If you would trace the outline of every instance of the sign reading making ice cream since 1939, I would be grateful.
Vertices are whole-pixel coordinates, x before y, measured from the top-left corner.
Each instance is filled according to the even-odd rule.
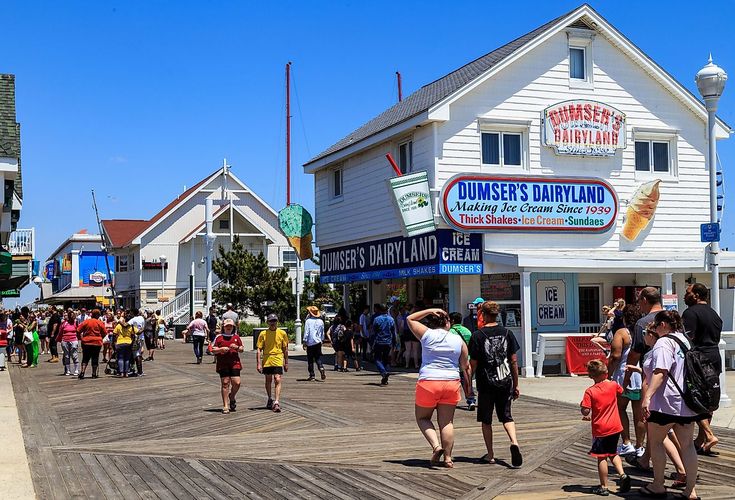
[[[533,177],[514,177],[495,175],[469,175],[459,174],[449,179],[442,188],[441,197],[442,214],[446,222],[456,229],[467,232],[512,231],[604,232],[614,226],[618,211],[618,198],[613,188],[605,180],[594,178]]]
[[[615,156],[617,149],[625,149],[626,135],[626,119],[625,114],[613,107],[602,103],[586,100],[571,100],[555,104],[545,109],[542,116],[544,135],[543,142],[545,146],[553,147],[557,155],[596,156]]]

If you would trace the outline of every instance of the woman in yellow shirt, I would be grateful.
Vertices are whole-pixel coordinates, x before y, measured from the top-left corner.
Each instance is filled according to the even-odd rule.
[[[270,314],[267,319],[269,329],[261,332],[257,341],[256,366],[258,372],[265,375],[265,385],[268,398],[266,407],[276,412],[281,412],[279,399],[280,399],[282,377],[283,373],[288,371],[288,337],[286,332],[278,328],[278,317],[274,314]],[[272,385],[275,385],[275,399],[272,398]]]
[[[115,327],[113,331],[114,341],[114,347],[117,358],[118,370],[117,376],[127,378],[130,368],[130,364],[132,357],[132,342],[137,332],[135,326],[128,323],[131,316],[129,312],[126,312],[124,317]]]

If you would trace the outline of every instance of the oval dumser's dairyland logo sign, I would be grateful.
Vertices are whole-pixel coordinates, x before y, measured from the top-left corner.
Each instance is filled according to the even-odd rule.
[[[595,178],[535,177],[518,177],[494,175],[469,175],[459,174],[449,179],[441,190],[441,206],[443,218],[451,226],[463,232],[516,231],[583,232],[604,232],[614,226],[618,211],[618,198],[612,186],[603,180]]]
[[[544,134],[543,145],[553,148],[558,155],[592,156],[615,156],[617,149],[624,149],[626,145],[626,115],[614,107],[599,102],[587,100],[571,100],[558,103],[548,107],[543,111],[542,116]]]

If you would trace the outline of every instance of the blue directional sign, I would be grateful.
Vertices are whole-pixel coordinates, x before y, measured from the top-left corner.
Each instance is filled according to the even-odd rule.
[[[720,242],[720,227],[719,223],[706,223],[701,225],[701,242]]]

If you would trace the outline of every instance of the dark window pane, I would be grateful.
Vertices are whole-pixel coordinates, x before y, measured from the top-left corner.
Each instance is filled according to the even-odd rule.
[[[503,134],[503,147],[504,165],[521,166],[521,136],[518,134]]]
[[[499,134],[495,133],[482,133],[482,163],[485,164],[499,165],[500,161]]]
[[[340,196],[342,193],[342,171],[340,170],[335,170],[334,173],[334,196]]]
[[[399,168],[401,173],[405,174],[411,171],[412,163],[412,141],[399,145]]]
[[[600,306],[599,288],[595,286],[594,287],[586,286],[579,286],[579,304],[580,324],[599,324],[601,304]]]
[[[669,172],[669,152],[668,143],[662,142],[653,142],[653,163],[654,171],[659,172]]]
[[[585,80],[585,50],[578,48],[570,48],[569,57],[570,78]]]
[[[649,142],[637,141],[635,143],[635,167],[636,171],[650,171],[649,146]]]

